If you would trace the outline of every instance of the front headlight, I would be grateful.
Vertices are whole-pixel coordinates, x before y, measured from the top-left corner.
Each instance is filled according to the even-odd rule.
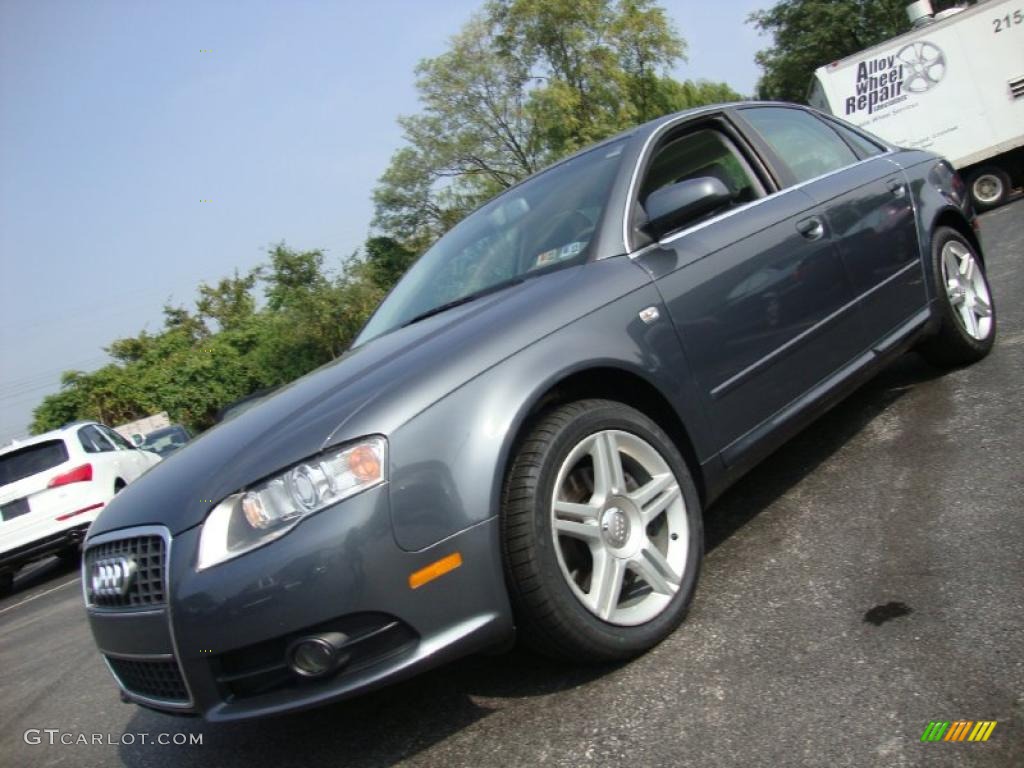
[[[272,477],[222,500],[209,514],[203,524],[200,536],[197,570],[202,570],[233,558],[276,539],[286,533],[304,518],[344,499],[383,482],[386,478],[387,444],[383,437],[375,436],[330,449],[290,467]]]

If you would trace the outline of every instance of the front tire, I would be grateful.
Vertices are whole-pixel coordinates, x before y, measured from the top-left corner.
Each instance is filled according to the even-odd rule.
[[[506,478],[501,514],[503,557],[519,634],[529,647],[552,657],[595,663],[632,658],[659,643],[681,623],[693,598],[703,552],[703,532],[699,499],[689,469],[671,439],[645,415],[621,403],[604,400],[582,400],[555,408],[542,415],[520,446]]]
[[[991,351],[996,333],[996,312],[982,262],[974,248],[961,234],[952,228],[939,227],[932,238],[932,272],[935,286],[939,328],[935,335],[925,340],[918,349],[922,355],[934,364],[945,367],[956,367],[973,363],[983,358]]]

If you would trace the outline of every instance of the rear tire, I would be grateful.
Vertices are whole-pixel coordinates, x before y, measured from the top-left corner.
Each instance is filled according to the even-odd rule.
[[[12,593],[15,573],[12,571],[6,571],[1,573],[0,574],[0,597],[5,597]]]
[[[1012,184],[1009,175],[1000,168],[993,166],[988,166],[978,170],[972,174],[968,185],[969,193],[974,207],[980,211],[988,210],[999,206],[1006,202],[1009,196]]]
[[[541,416],[517,451],[505,481],[501,514],[503,558],[519,634],[526,644],[545,655],[575,661],[599,663],[631,658],[658,644],[682,622],[693,598],[703,552],[703,533],[699,498],[688,467],[670,438],[649,417],[623,404],[605,400],[583,400],[554,408]]]
[[[982,263],[974,247],[955,229],[939,226],[932,239],[932,273],[937,297],[936,302],[939,325],[938,331],[919,345],[919,352],[932,363],[944,367],[955,367],[971,364],[983,358],[991,351],[996,334],[996,311]]]

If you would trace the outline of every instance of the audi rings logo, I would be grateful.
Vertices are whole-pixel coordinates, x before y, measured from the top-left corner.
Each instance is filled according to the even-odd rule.
[[[137,564],[133,559],[122,556],[100,559],[92,565],[90,575],[90,588],[92,596],[101,597],[123,597],[128,593],[134,581],[137,571]]]

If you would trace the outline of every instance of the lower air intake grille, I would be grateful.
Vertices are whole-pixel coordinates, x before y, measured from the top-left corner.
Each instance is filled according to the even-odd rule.
[[[177,663],[172,660],[143,660],[106,657],[111,668],[122,685],[128,692],[148,698],[173,703],[187,704],[190,699]]]

